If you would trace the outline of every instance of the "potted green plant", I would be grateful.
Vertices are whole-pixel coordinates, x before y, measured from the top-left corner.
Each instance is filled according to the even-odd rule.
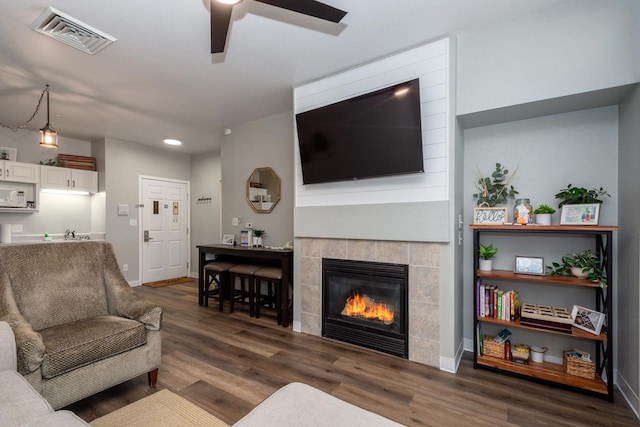
[[[599,188],[587,189],[583,187],[575,187],[568,183],[568,186],[556,194],[554,198],[561,199],[561,201],[558,206],[561,208],[565,205],[578,204],[601,204],[604,202],[600,198],[604,196],[612,197],[611,195],[601,187]]]
[[[540,225],[551,225],[551,215],[557,211],[555,209],[545,204],[541,204],[539,207],[534,210],[535,217],[536,219],[536,223]]]
[[[562,263],[553,262],[551,266],[547,266],[548,275],[572,275],[579,278],[586,278],[594,283],[599,283],[602,287],[607,284],[606,272],[602,269],[601,260],[590,250],[585,250],[580,253],[567,255],[561,257]]]
[[[267,234],[265,230],[253,228],[254,242],[254,246],[259,247],[263,247],[263,241]]]
[[[480,257],[479,262],[479,269],[485,271],[492,271],[492,266],[493,258],[499,249],[490,244],[487,246],[480,244],[479,247],[479,253]]]
[[[516,194],[519,194],[511,184],[517,170],[517,168],[510,175],[508,169],[504,168],[500,163],[496,163],[496,169],[490,176],[484,177],[482,173],[478,170],[478,180],[475,184],[477,191],[473,196],[478,199],[477,206],[482,207],[493,207],[499,204],[505,204],[508,199],[514,199]]]

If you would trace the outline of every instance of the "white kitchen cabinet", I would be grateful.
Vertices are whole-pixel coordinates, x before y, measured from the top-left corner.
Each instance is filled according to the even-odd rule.
[[[0,161],[0,180],[13,182],[32,183],[37,184],[40,180],[40,166],[36,164],[23,163],[3,160],[4,161]]]
[[[41,188],[46,189],[84,191],[92,193],[96,193],[98,189],[97,176],[97,172],[77,169],[49,166],[41,166]]]

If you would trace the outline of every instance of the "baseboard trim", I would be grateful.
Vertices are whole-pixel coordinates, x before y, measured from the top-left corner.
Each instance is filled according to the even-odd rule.
[[[634,392],[632,388],[626,380],[620,373],[617,369],[614,374],[615,380],[615,384],[618,388],[632,410],[635,414],[638,419],[640,419],[640,399],[638,395]]]
[[[458,368],[465,350],[465,340],[463,339],[457,349],[456,354],[454,358],[443,357],[441,356],[439,361],[440,365],[440,370],[452,373],[457,373]]]

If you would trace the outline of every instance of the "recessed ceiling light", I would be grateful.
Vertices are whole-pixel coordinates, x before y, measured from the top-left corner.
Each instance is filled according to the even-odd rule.
[[[182,143],[180,140],[174,139],[170,139],[168,138],[163,140],[164,143],[170,145],[182,145]]]

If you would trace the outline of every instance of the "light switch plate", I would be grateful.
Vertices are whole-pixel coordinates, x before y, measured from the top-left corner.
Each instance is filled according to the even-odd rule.
[[[23,232],[23,225],[21,224],[12,224],[11,229],[12,232]]]
[[[118,216],[128,216],[129,214],[129,205],[127,204],[118,204]]]
[[[132,226],[137,226],[138,224],[137,219],[130,219],[129,221],[129,225]]]

